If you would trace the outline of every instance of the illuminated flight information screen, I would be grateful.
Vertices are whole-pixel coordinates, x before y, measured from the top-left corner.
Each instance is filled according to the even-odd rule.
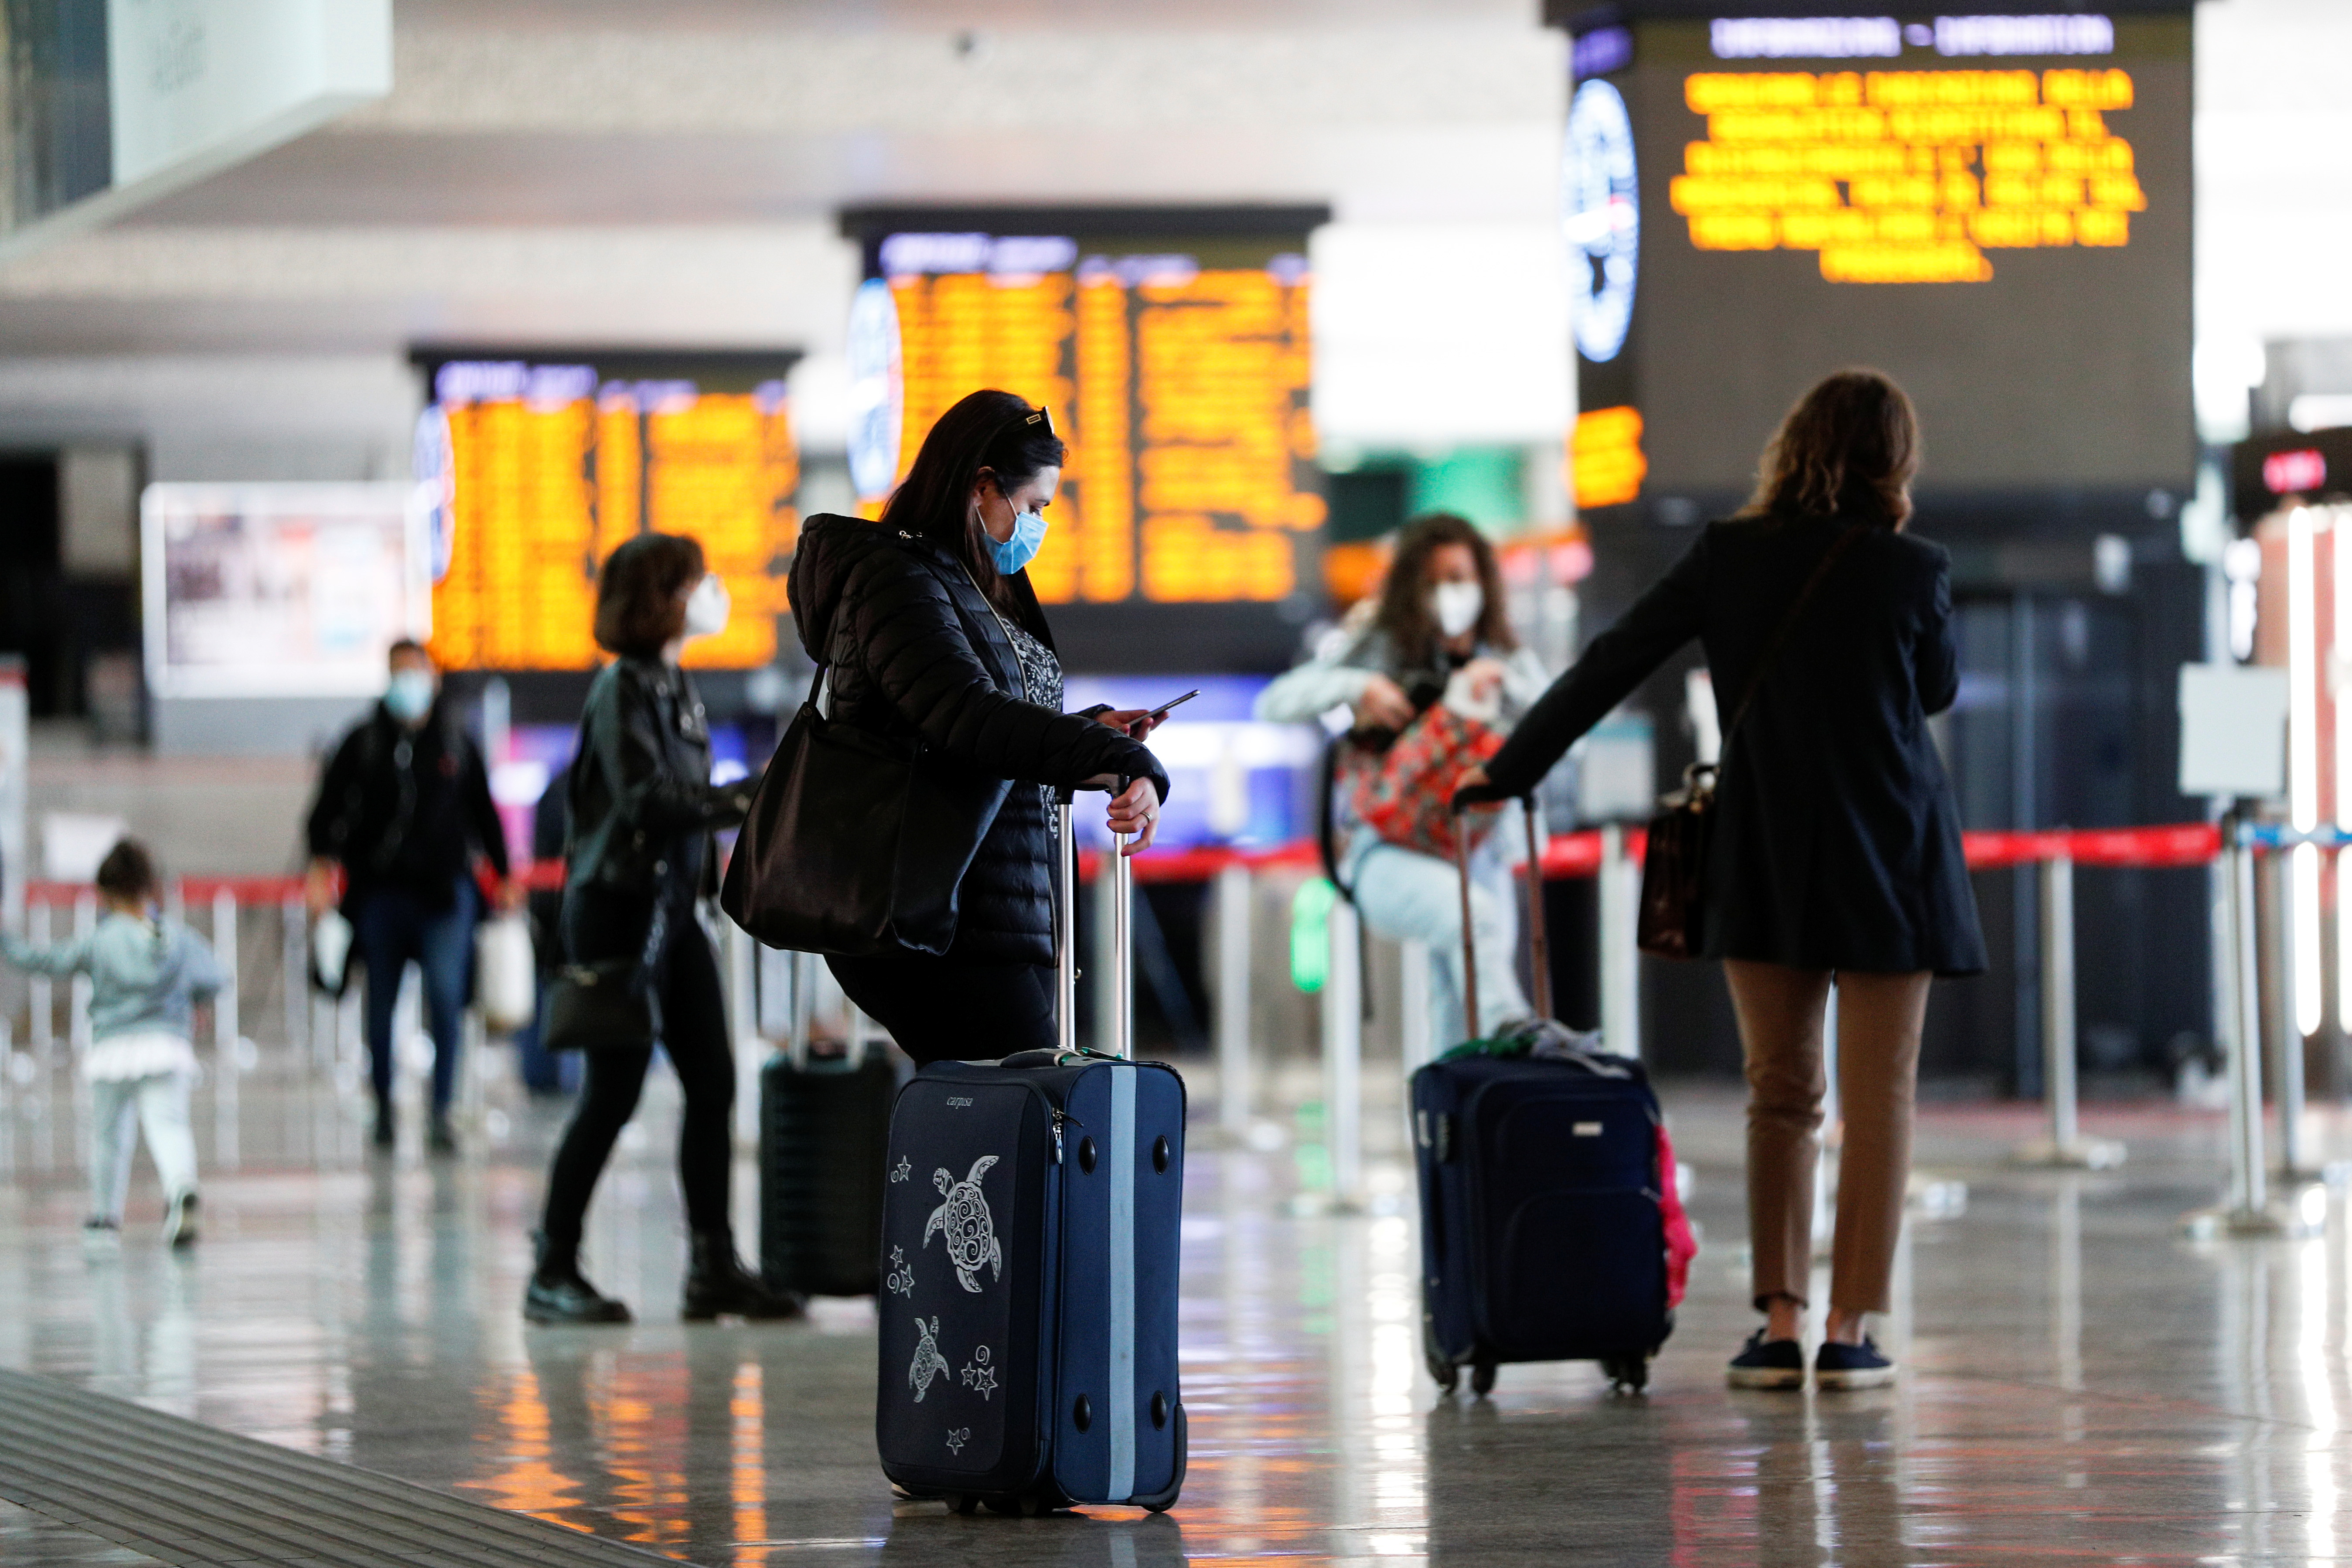
[[[417,478],[435,492],[432,652],[446,668],[494,670],[581,670],[603,661],[591,635],[598,564],[623,541],[644,531],[688,534],[701,542],[709,568],[726,579],[733,607],[726,631],[688,644],[684,662],[703,668],[747,668],[772,663],[789,616],[783,582],[799,529],[794,502],[800,474],[783,381],[795,355],[774,353],[500,353],[490,350],[419,353],[432,400],[418,426]]]
[[[971,210],[852,211],[843,226],[863,247],[866,278],[851,322],[852,476],[867,512],[876,513],[940,414],[969,392],[996,386],[1047,406],[1070,451],[1043,550],[1028,572],[1069,661],[1096,669],[1283,666],[1321,599],[1320,554],[1325,513],[1312,420],[1307,232],[1327,216],[1320,209]]]
[[[2181,491],[2195,460],[2190,392],[2190,24],[2185,5],[2168,14],[1752,16],[1695,16],[1676,3],[1621,7],[1618,20],[1576,32],[1562,180],[1582,416],[1571,439],[1580,500],[1589,508],[1698,495],[1710,508],[1750,484],[1759,447],[1793,398],[1824,373],[1851,364],[1876,365],[1903,383],[1919,406],[1926,441],[1922,491]]]

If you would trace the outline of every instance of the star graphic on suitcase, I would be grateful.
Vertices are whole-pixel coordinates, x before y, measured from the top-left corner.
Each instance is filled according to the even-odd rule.
[[[888,1291],[910,1297],[914,1283],[911,1268],[904,1260],[902,1247],[893,1247],[890,1258],[891,1269],[886,1279],[886,1287]]]
[[[961,1449],[971,1437],[971,1429],[967,1427],[947,1431],[945,1436],[946,1443],[952,1453],[960,1454]]]
[[[911,1168],[910,1160],[903,1155],[901,1159],[892,1169],[888,1180],[893,1183],[902,1183],[909,1178]]]
[[[961,1370],[962,1385],[980,1393],[984,1402],[998,1385],[995,1371],[990,1363],[991,1352],[988,1346],[981,1345],[973,1352],[973,1360]]]

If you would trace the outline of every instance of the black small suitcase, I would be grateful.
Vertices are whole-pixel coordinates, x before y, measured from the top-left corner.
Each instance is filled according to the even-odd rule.
[[[1185,1087],[1170,1067],[1131,1060],[1130,973],[1123,942],[1113,949],[1113,1055],[1076,1048],[1071,1022],[1073,922],[1065,899],[1055,920],[1062,1046],[990,1062],[935,1062],[920,1069],[898,1098],[891,1119],[878,1321],[877,1448],[886,1475],[909,1495],[942,1498],[953,1510],[1035,1514],[1079,1503],[1128,1504],[1160,1512],[1175,1503],[1186,1474],[1188,1445],[1177,1358],[1178,1284],[1185,1121]],[[1115,910],[1129,897],[1129,867],[1113,856],[1106,879]],[[1065,890],[1070,886],[1069,807],[1060,809]]]
[[[1411,1110],[1423,1223],[1424,1352],[1440,1390],[1451,1394],[1468,1365],[1475,1393],[1487,1393],[1501,1363],[1597,1360],[1616,1386],[1633,1392],[1645,1385],[1648,1363],[1669,1335],[1691,1247],[1675,1194],[1672,1149],[1657,1101],[1638,1061],[1568,1051],[1557,1056],[1465,1055],[1424,1065],[1411,1079]],[[1529,910],[1538,1018],[1551,1016],[1535,803],[1528,799]],[[1469,884],[1466,836],[1456,855],[1465,906],[1465,1001],[1474,1029],[1477,1016],[1475,941],[1468,920]]]
[[[886,1047],[870,1044],[837,1057],[812,1057],[800,1047],[775,1055],[760,1074],[761,1260],[762,1279],[770,1288],[825,1296],[873,1296],[880,1288],[875,1242],[881,1230],[890,1108],[904,1077],[903,1058]]]

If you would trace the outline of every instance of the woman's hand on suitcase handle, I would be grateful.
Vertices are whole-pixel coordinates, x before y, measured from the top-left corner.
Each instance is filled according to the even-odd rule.
[[[1121,852],[1129,857],[1149,848],[1155,836],[1160,806],[1155,786],[1149,778],[1136,778],[1108,804],[1108,825],[1113,835],[1128,836]]]
[[[1482,767],[1474,767],[1460,776],[1451,804],[1453,811],[1458,814],[1476,805],[1498,804],[1512,797],[1509,794],[1495,785]]]

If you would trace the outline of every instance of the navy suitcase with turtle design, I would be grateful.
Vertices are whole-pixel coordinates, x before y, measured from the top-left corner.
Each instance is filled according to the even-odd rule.
[[[1176,1305],[1186,1092],[1172,1068],[1071,1048],[1066,1021],[1064,1049],[1029,1051],[997,1063],[936,1062],[919,1070],[892,1109],[881,1240],[877,1439],[885,1474],[911,1494],[945,1499],[952,1509],[1036,1513],[1076,1503],[1122,1503],[1163,1510],[1177,1500],[1187,1465],[1186,1423],[1178,1384]],[[1127,896],[1124,863],[1112,878],[1114,899]],[[1058,946],[1068,954],[1072,923],[1063,915]],[[1063,1008],[1067,1020],[1071,971],[1064,963]]]

